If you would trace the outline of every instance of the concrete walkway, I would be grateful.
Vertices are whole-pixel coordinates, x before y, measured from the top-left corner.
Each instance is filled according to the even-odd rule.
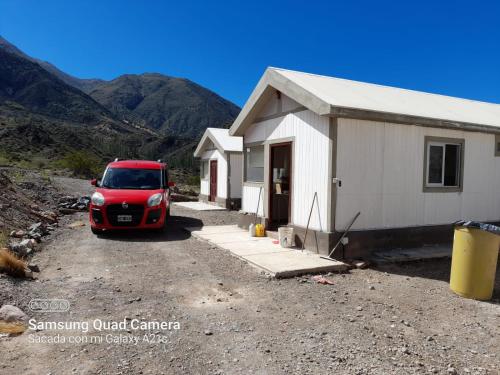
[[[267,237],[249,237],[248,231],[242,229],[233,225],[226,225],[224,226],[205,226],[201,228],[184,228],[188,231],[195,237],[199,239],[205,240],[221,248],[229,251],[234,255],[267,272],[277,278],[282,278],[291,277],[302,274],[327,272],[334,271],[343,271],[349,268],[347,264],[337,261],[332,261],[321,258],[319,255],[306,251],[282,248],[279,244],[274,244],[272,239]]]
[[[199,211],[213,211],[226,210],[225,208],[212,204],[210,204],[202,202],[174,202],[173,204],[181,207]]]

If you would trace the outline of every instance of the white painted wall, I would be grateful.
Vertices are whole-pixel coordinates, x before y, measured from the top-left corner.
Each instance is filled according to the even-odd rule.
[[[226,155],[220,152],[216,149],[212,150],[208,150],[204,152],[201,158],[203,160],[217,160],[217,197],[223,198],[227,198],[227,184],[228,172]],[[201,181],[200,186],[200,190],[201,194],[209,195],[210,168],[210,161],[209,163],[209,171],[208,178]],[[205,188],[206,193],[203,192]]]
[[[243,162],[243,158],[242,153],[230,153],[229,156],[230,170],[230,174],[229,178],[230,180],[230,190],[229,194],[231,198],[242,198],[242,184]]]
[[[352,229],[374,229],[442,224],[449,224],[461,219],[488,221],[500,220],[500,157],[494,157],[494,135],[475,132],[469,132],[350,119],[339,119],[338,132],[337,177],[342,180],[342,186],[337,189],[336,220],[336,229],[342,231],[357,211],[362,212]],[[465,139],[464,156],[464,182],[463,192],[435,193],[423,193],[424,148],[425,136],[432,136]]]
[[[200,194],[208,196],[210,192],[209,189],[209,180],[205,179],[201,179],[200,184]]]
[[[327,231],[327,211],[329,207],[327,195],[328,191],[328,176],[329,138],[328,134],[329,118],[321,117],[308,110],[305,110],[277,118],[253,124],[247,130],[244,136],[244,144],[256,142],[271,141],[294,137],[292,154],[292,176],[293,182],[292,186],[291,223],[300,226],[306,226],[314,192],[318,193],[319,204],[315,207],[312,215],[310,227],[313,229]],[[255,212],[256,203],[259,188],[244,186],[242,207],[244,211]],[[265,176],[269,173],[267,164],[265,166]],[[267,206],[264,211],[267,217]],[[268,194],[267,187],[264,194]],[[286,105],[291,106],[292,102]]]

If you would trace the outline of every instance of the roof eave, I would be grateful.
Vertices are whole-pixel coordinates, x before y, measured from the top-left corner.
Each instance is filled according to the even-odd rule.
[[[463,130],[479,132],[500,134],[500,127],[489,125],[473,123],[454,121],[443,119],[432,118],[408,115],[396,113],[367,110],[355,108],[351,108],[335,106],[331,105],[329,113],[330,117],[344,118],[361,119],[375,121],[388,122],[421,126],[451,129],[456,130]]]

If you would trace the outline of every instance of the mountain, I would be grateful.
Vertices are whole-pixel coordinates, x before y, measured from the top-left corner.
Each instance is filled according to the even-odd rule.
[[[98,84],[94,90],[90,91],[89,95],[119,117],[132,122],[138,121],[143,125],[159,131],[163,134],[180,136],[192,138],[199,138],[207,127],[228,127],[234,121],[240,110],[237,106],[209,90],[187,79],[170,77],[153,73],[147,73],[140,75],[123,75],[111,81]]]
[[[116,121],[113,114],[89,96],[77,89],[68,85],[35,63],[18,55],[10,53],[0,48],[0,104],[10,101],[14,102],[35,113],[73,122],[88,124],[107,123],[112,124]]]
[[[57,160],[75,150],[82,150],[105,160],[116,157],[157,159],[162,158],[172,166],[187,167],[194,170],[198,167],[191,154],[206,127],[224,127],[229,125],[238,114],[239,108],[211,91],[186,79],[169,77],[158,74],[125,75],[111,81],[80,79],[67,74],[51,64],[29,56],[0,36],[0,159],[7,157],[14,160],[30,161],[38,157],[49,160]]]
[[[9,42],[4,38],[0,36],[0,48],[6,51],[14,54],[36,63],[46,70],[54,75],[60,79],[67,84],[76,88],[86,93],[94,89],[100,83],[104,82],[104,80],[98,79],[82,79],[74,77],[62,71],[50,63],[39,59],[34,58],[26,54]]]
[[[0,48],[0,151],[21,160],[27,160],[35,154],[48,159],[56,159],[74,150],[84,149],[102,158],[114,157],[133,151],[137,156],[146,139],[157,139],[158,135],[150,130],[130,125],[118,120],[114,114],[83,92],[67,84],[43,68],[38,64],[19,55]]]

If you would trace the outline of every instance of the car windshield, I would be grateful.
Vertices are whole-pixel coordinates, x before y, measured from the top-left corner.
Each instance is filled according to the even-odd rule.
[[[161,170],[157,169],[145,169],[123,168],[107,168],[100,187],[112,189],[123,189],[146,190],[151,190],[160,189],[162,185],[161,182]]]

